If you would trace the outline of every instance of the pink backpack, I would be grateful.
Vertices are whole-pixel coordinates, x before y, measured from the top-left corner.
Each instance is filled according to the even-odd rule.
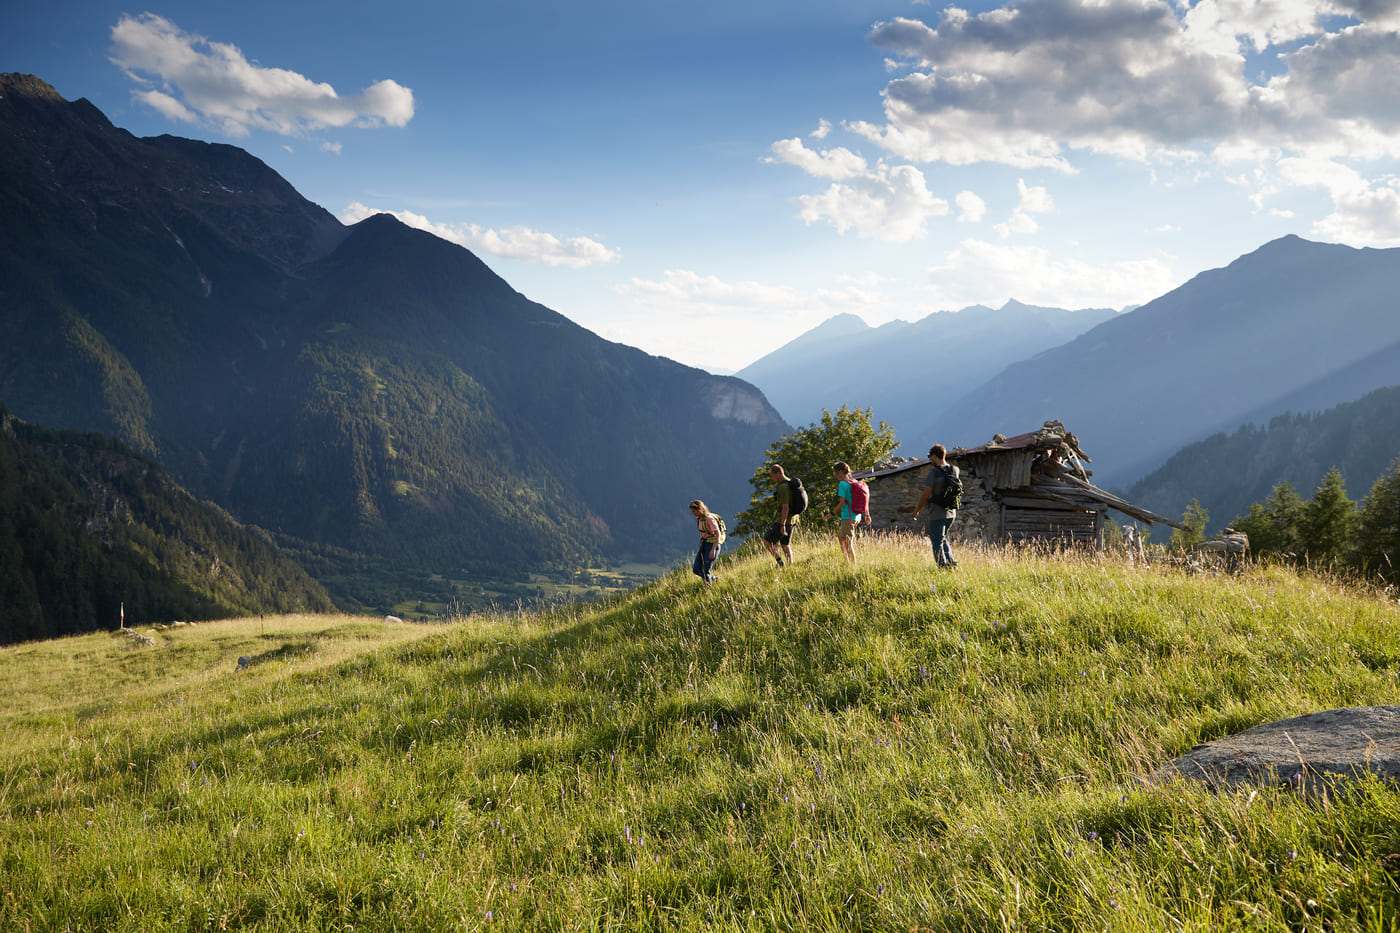
[[[857,513],[868,514],[869,508],[869,489],[868,484],[862,481],[851,479],[849,483],[851,491],[851,511]]]

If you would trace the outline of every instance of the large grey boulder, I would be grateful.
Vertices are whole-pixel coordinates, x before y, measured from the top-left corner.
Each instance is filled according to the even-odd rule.
[[[1202,781],[1215,789],[1229,789],[1243,785],[1251,786],[1287,784],[1301,790],[1314,790],[1319,783],[1331,784],[1338,778],[1361,778],[1371,773],[1388,782],[1400,781],[1400,706],[1373,706],[1329,710],[1260,725],[1229,737],[1202,744],[1159,769],[1146,780],[1154,785],[1182,777]]]

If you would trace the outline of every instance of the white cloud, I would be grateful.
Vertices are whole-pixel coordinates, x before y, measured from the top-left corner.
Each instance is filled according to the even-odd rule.
[[[949,214],[948,202],[929,193],[923,173],[913,166],[889,166],[882,162],[871,170],[863,157],[843,147],[822,150],[808,149],[799,138],[776,141],[771,147],[773,154],[764,161],[797,166],[814,177],[832,179],[833,183],[824,193],[798,196],[799,215],[808,225],[821,221],[830,222],[841,233],[854,229],[859,236],[893,242],[902,242],[925,236],[928,218]]]
[[[1259,158],[1281,150],[1297,155],[1400,156],[1400,51],[1400,5],[1391,0],[1205,0],[1178,8],[1163,0],[1022,0],[976,15],[950,7],[935,27],[909,18],[878,24],[869,37],[874,46],[916,69],[886,85],[884,124],[856,123],[848,128],[905,160],[961,165],[983,162],[1074,171],[1075,152],[1099,153],[1138,161],[1196,159],[1212,155]],[[1248,53],[1268,50],[1281,71],[1260,85],[1247,80]]]
[[[973,192],[964,190],[955,197],[955,202],[959,210],[958,222],[977,223],[984,218],[987,211],[987,206],[984,200]]]
[[[830,122],[825,119],[820,119],[818,128],[809,134],[811,138],[819,139],[825,139],[830,133],[832,126]]]
[[[322,151],[338,155],[342,153],[342,144],[339,142],[324,141],[320,147]]]
[[[161,113],[170,119],[180,122],[198,123],[198,116],[178,100],[168,94],[154,90],[134,92],[134,98]]]
[[[1038,232],[1039,225],[1032,215],[1036,213],[1044,213],[1053,210],[1053,200],[1045,187],[1028,187],[1023,179],[1018,179],[1018,206],[1006,222],[996,225],[995,229],[1003,239],[1015,234],[1030,234]]]
[[[796,166],[814,177],[834,179],[838,181],[867,173],[868,169],[865,159],[843,147],[824,150],[808,149],[799,138],[778,140],[771,145],[773,155],[765,160],[770,163],[783,163]]]
[[[520,226],[499,230],[484,228],[474,224],[464,225],[435,223],[422,215],[409,211],[379,211],[355,201],[339,215],[342,223],[353,224],[379,213],[391,214],[405,224],[481,253],[532,263],[580,268],[599,263],[615,262],[620,259],[620,252],[588,237],[573,237],[565,239]]]
[[[124,15],[111,31],[110,59],[142,87],[133,94],[137,100],[180,122],[213,124],[231,136],[243,136],[256,129],[297,137],[326,127],[406,125],[415,113],[413,91],[391,80],[381,80],[355,95],[341,97],[330,84],[315,82],[295,72],[251,63],[237,47],[188,33],[160,16],[148,13],[135,17]]]
[[[853,229],[862,237],[894,242],[903,242],[924,237],[929,218],[946,215],[951,211],[947,201],[929,193],[923,174],[915,167],[906,165],[890,167],[882,163],[874,171],[848,179],[847,183],[834,183],[822,194],[800,196],[796,200],[800,207],[799,215],[808,225],[825,220],[842,233]]]
[[[1334,161],[1298,159],[1283,159],[1279,164],[1279,170],[1286,180],[1297,186],[1323,188],[1332,197],[1334,212],[1313,224],[1313,232],[1321,237],[1358,245],[1388,245],[1400,243],[1400,179],[1392,176],[1376,180],[1367,179],[1352,168]]]
[[[1035,247],[1015,247],[967,239],[947,255],[942,265],[929,270],[935,306],[962,307],[979,302],[1000,301],[1007,295],[1032,304],[1064,308],[1103,307],[1119,308],[1153,299],[1181,284],[1167,262],[1157,258],[1095,265],[1076,259],[1056,258],[1046,249]]]

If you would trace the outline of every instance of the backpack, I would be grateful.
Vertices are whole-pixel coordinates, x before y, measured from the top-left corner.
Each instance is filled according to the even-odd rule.
[[[721,545],[727,540],[727,528],[723,517],[714,513],[710,513],[710,517],[715,519],[718,530],[718,535],[715,543]],[[707,535],[704,534],[706,529],[703,521],[699,521],[698,526],[702,533],[703,540],[709,540]]]
[[[851,495],[850,508],[853,513],[868,514],[869,510],[869,488],[867,483],[857,480],[849,480]]]
[[[789,507],[789,517],[798,515],[806,511],[809,505],[809,496],[799,477],[790,477],[786,480],[789,485],[791,492],[791,499]]]
[[[963,489],[962,481],[951,466],[945,465],[941,467],[944,474],[945,481],[941,490],[936,495],[936,504],[945,509],[954,510],[960,507]]]

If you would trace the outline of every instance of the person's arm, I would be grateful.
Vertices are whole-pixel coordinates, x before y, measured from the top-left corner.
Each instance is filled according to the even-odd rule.
[[[719,530],[718,521],[714,515],[707,515],[707,531],[711,538],[711,546],[710,557],[713,561],[717,556],[719,545]]]
[[[925,486],[913,513],[913,519],[917,520],[919,514],[928,502],[932,493],[932,487]]]

